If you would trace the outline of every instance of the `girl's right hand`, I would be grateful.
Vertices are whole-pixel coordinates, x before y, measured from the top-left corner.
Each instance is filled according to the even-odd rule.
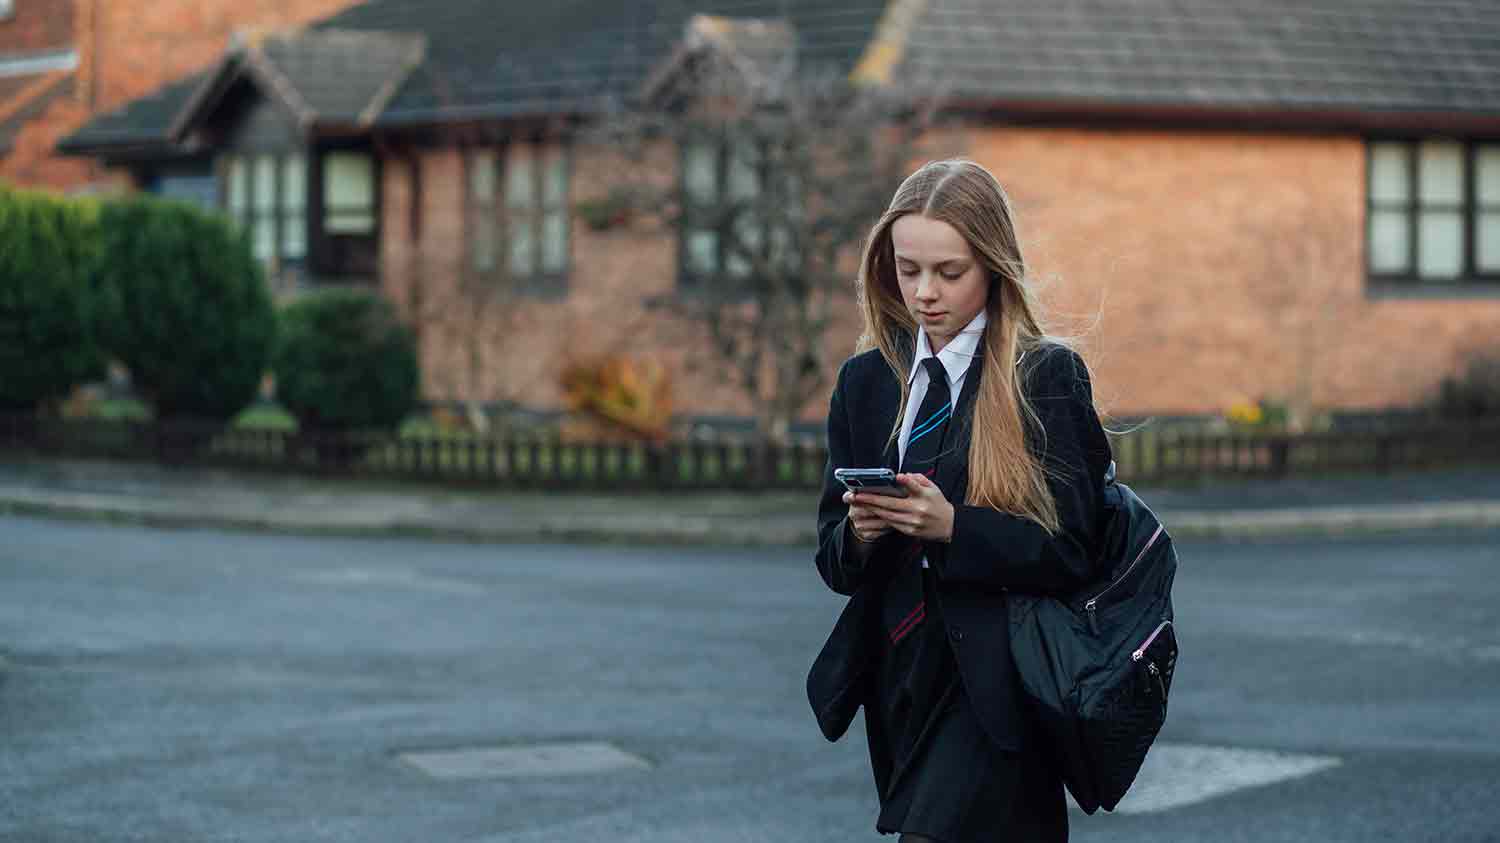
[[[862,504],[862,499],[853,492],[847,491],[843,495],[843,502],[849,505],[848,517],[853,534],[858,541],[872,542],[894,529],[875,510]]]

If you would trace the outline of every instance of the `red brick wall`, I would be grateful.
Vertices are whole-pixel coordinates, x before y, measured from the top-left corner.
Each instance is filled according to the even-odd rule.
[[[0,161],[0,178],[17,184],[66,190],[93,183],[122,181],[122,175],[108,173],[91,161],[54,155],[54,143],[82,126],[94,115],[108,112],[216,61],[228,44],[232,33],[242,28],[282,28],[316,21],[354,4],[359,0],[263,0],[254,3],[231,0],[161,0],[149,3],[108,2],[104,0],[18,0],[16,20],[0,24],[0,37],[5,37],[9,26],[31,20],[34,28],[75,44],[79,57],[72,98],[55,102],[18,134],[13,151]]]
[[[464,234],[464,171],[461,155],[454,149],[418,153],[422,169],[422,236],[419,246],[409,237],[410,172],[404,160],[385,160],[382,267],[384,289],[416,320],[421,334],[425,396],[434,399],[473,398],[486,401],[513,400],[532,407],[557,408],[563,402],[558,377],[569,358],[608,351],[637,355],[662,362],[672,374],[676,404],[682,412],[750,415],[752,406],[709,353],[702,329],[647,307],[647,298],[674,294],[677,256],[674,239],[643,224],[594,232],[575,216],[572,225],[572,263],[567,295],[562,300],[484,291],[482,286],[465,288],[460,280]],[[611,174],[624,164],[603,153],[580,151],[575,158],[573,201],[603,196],[612,182]],[[853,321],[834,339],[833,366],[853,349]],[[672,179],[676,156],[661,148],[652,170]],[[820,417],[826,409],[826,393],[809,403],[809,417]]]
[[[33,51],[65,48],[73,45],[74,13],[73,0],[15,0],[12,17],[0,21],[0,52],[19,51]]]
[[[1236,401],[1266,396],[1324,407],[1381,407],[1420,401],[1478,342],[1500,343],[1500,299],[1372,299],[1364,281],[1365,150],[1359,137],[1307,137],[1178,132],[988,129],[969,134],[969,154],[994,171],[1015,199],[1027,256],[1046,289],[1045,299],[1085,340],[1104,404],[1119,413],[1220,411]]]
[[[1220,412],[1237,401],[1265,396],[1320,407],[1380,407],[1420,401],[1475,342],[1500,337],[1500,300],[1398,300],[1367,297],[1363,280],[1364,146],[1359,138],[1031,129],[985,129],[933,139],[934,155],[969,155],[994,170],[1016,205],[1025,250],[1055,331],[1078,335],[1096,374],[1096,397],[1113,414]],[[408,176],[405,167],[386,166],[384,270],[386,288],[400,301],[409,301],[413,277],[422,279],[425,391],[430,398],[514,399],[533,406],[559,406],[556,375],[569,354],[613,348],[653,356],[673,368],[679,409],[691,413],[749,414],[750,406],[708,355],[701,333],[643,307],[642,297],[673,292],[677,252],[671,238],[632,230],[592,231],[575,219],[569,293],[564,301],[498,298],[489,302],[496,315],[470,320],[482,311],[456,288],[463,237],[462,159],[449,150],[423,153],[423,256],[416,265],[407,231]],[[602,193],[617,162],[581,152],[574,175],[575,200]],[[828,336],[829,378],[852,348],[859,326],[850,301],[847,320]],[[826,393],[808,403],[803,419],[815,421],[826,411]],[[657,167],[665,175],[673,166],[668,156]]]

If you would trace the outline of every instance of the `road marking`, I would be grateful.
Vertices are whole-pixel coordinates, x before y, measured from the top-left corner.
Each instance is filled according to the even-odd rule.
[[[1115,814],[1142,814],[1169,810],[1219,797],[1243,789],[1271,784],[1311,775],[1342,764],[1338,757],[1261,750],[1188,744],[1158,743],[1151,749],[1135,782],[1117,807]]]
[[[384,586],[472,595],[483,595],[486,589],[478,585],[461,580],[432,576],[409,570],[346,567],[345,568],[293,573],[293,578],[300,581],[324,585],[345,586]]]
[[[649,769],[651,765],[645,759],[603,742],[573,742],[497,747],[478,747],[440,751],[398,753],[398,758],[435,777],[449,779],[561,776]]]

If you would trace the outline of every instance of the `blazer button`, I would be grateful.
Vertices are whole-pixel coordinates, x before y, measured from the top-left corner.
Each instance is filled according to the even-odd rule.
[[[963,639],[963,634],[962,630],[956,627],[949,628],[949,636],[953,641],[958,642]]]

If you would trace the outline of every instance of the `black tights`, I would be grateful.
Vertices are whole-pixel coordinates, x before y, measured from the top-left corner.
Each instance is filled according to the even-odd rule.
[[[925,837],[918,835],[904,833],[900,835],[898,843],[935,843],[932,838]]]

